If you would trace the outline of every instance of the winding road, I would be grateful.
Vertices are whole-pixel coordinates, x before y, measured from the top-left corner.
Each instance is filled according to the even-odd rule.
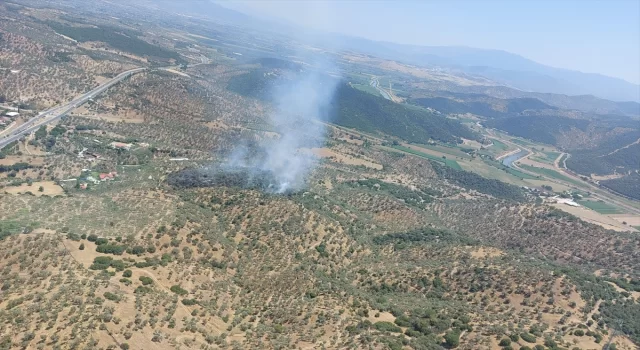
[[[23,124],[10,131],[0,139],[0,149],[15,141],[19,140],[25,135],[35,131],[42,126],[50,123],[68,114],[69,112],[85,103],[96,96],[102,93],[114,85],[132,75],[146,70],[148,68],[136,68],[122,73],[92,90],[80,96],[65,104],[40,112],[37,116],[30,119]]]
[[[607,189],[597,186],[582,179],[577,175],[570,172],[566,169],[559,166],[559,160],[564,153],[562,153],[554,162],[554,167],[556,171],[563,175],[580,182],[583,189],[591,192],[596,200],[601,199],[623,208],[633,215],[640,215],[640,207],[629,204],[622,200],[618,194],[612,193]],[[519,167],[517,163],[535,153],[530,149],[516,144],[506,139],[492,133],[491,135],[495,137],[502,142],[510,145],[520,151],[516,152],[514,151],[507,154],[510,157],[518,158],[513,160],[507,165],[520,171],[533,176],[537,176],[541,175]],[[559,179],[547,176],[543,176],[547,181],[559,183],[569,187],[575,187],[575,185]],[[566,153],[568,158],[570,154]]]

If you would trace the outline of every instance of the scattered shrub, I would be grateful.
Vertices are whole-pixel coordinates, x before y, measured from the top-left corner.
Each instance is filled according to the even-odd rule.
[[[153,279],[149,277],[145,276],[140,276],[139,279],[142,283],[142,284],[146,286],[147,285],[153,284]]]
[[[179,295],[187,295],[188,293],[188,291],[182,288],[178,285],[175,285],[171,286],[170,290],[175,293]]]
[[[402,331],[401,328],[390,322],[382,321],[374,323],[374,326],[377,330],[385,332],[393,332],[398,333]]]

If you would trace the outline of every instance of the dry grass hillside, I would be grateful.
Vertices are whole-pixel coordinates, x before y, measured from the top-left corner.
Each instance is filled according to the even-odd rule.
[[[221,161],[241,145],[259,154],[281,136],[268,117],[275,109],[269,103],[235,94],[226,88],[231,78],[249,71],[252,64],[205,45],[207,41],[179,45],[182,27],[149,30],[137,36],[159,54],[174,55],[196,65],[177,64],[169,71],[156,69],[158,57],[138,58],[134,52],[117,52],[110,43],[94,42],[78,45],[54,32],[48,20],[72,26],[69,32],[85,27],[90,12],[77,13],[78,19],[65,12],[0,4],[0,66],[21,71],[0,70],[0,94],[12,101],[20,97],[34,109],[55,105],[95,86],[105,78],[140,64],[151,68],[124,81],[67,116],[0,150],[0,349],[454,349],[476,350],[602,349],[610,341],[620,349],[633,350],[640,344],[640,256],[640,238],[633,234],[605,230],[542,203],[519,188],[453,168],[387,147],[398,139],[315,122],[296,131],[316,142],[319,128],[327,138],[297,150],[316,162],[303,190],[279,195],[238,184],[203,182],[180,186],[170,181],[176,173]],[[113,32],[134,35],[131,27],[102,17],[96,22]],[[212,62],[200,62],[193,58],[206,53]]]

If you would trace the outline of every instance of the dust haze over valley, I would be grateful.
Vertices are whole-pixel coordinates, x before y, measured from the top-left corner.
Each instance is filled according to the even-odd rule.
[[[448,4],[437,2],[315,2],[308,9],[293,3],[224,2],[196,1],[75,1],[9,0],[0,3],[0,349],[517,349],[639,349],[640,337],[640,113],[636,85],[617,78],[549,67],[504,51],[452,46],[420,46],[389,42],[389,36],[421,21],[415,32],[433,40],[430,25],[439,24],[442,39],[457,32],[430,15],[475,23],[497,9],[492,1],[460,6],[452,17]],[[526,26],[528,19],[504,4],[504,24],[519,18],[518,37],[535,46],[542,37],[550,44],[577,30],[558,31],[558,16],[568,4],[549,6],[546,20],[558,38],[548,37],[543,30]],[[638,23],[614,1],[599,13],[611,45],[627,46],[624,25]],[[383,41],[350,37],[363,20]],[[594,36],[602,62],[615,62],[611,48]],[[576,19],[589,23],[595,3],[572,10]],[[574,43],[577,67],[589,63],[577,54],[582,49]],[[527,12],[533,16],[551,3],[543,3]],[[487,22],[470,40],[497,24]],[[438,7],[427,14],[421,6]]]

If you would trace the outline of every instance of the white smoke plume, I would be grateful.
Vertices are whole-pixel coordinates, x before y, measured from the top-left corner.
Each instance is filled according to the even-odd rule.
[[[303,148],[321,147],[324,142],[325,132],[325,124],[328,120],[330,108],[339,79],[334,76],[330,77],[327,72],[336,73],[323,54],[319,54],[322,58],[312,58],[311,64],[294,74],[293,78],[288,77],[279,81],[274,86],[271,92],[274,109],[268,118],[278,134],[278,138],[260,145],[262,151],[260,155],[251,154],[246,147],[240,146],[231,154],[223,168],[235,169],[242,168],[249,172],[272,173],[275,183],[271,184],[270,191],[277,193],[283,193],[302,189],[310,172],[314,167],[317,160],[311,152],[299,151]]]

